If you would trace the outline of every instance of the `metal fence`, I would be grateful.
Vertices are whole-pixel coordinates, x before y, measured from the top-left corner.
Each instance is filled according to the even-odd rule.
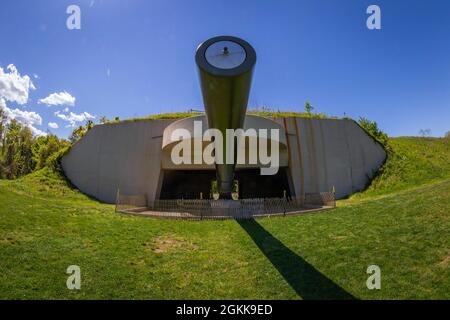
[[[256,217],[273,216],[282,216],[320,210],[320,209],[331,208],[335,207],[335,197],[334,192],[308,193],[302,197],[296,198],[258,198],[234,200],[186,199],[162,200],[148,201],[146,195],[124,195],[118,192],[116,202],[116,212],[148,216],[181,219],[194,219],[198,220],[209,219],[247,219]]]

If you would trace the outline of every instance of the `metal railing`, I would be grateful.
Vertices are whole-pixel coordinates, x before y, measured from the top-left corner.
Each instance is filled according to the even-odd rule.
[[[297,198],[257,198],[234,200],[187,199],[162,200],[148,201],[146,195],[122,195],[118,190],[116,202],[116,212],[159,217],[181,219],[193,219],[197,220],[210,219],[245,219],[268,216],[285,216],[285,215],[302,213],[335,207],[335,197],[334,192],[308,193],[301,197]]]

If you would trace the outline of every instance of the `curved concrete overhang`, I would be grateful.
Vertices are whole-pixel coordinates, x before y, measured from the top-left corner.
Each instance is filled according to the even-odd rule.
[[[162,143],[162,169],[181,170],[203,169],[210,170],[215,170],[214,165],[202,164],[194,164],[194,155],[193,151],[194,141],[197,137],[201,138],[204,135],[205,131],[209,129],[207,117],[205,115],[201,115],[178,120],[170,124],[164,129]],[[288,167],[288,157],[286,133],[284,127],[278,123],[270,119],[253,115],[246,115],[243,129],[246,137],[257,138],[267,140],[265,145],[270,146],[271,143],[278,143],[271,139],[271,130],[275,129],[278,130],[279,156],[279,167]],[[173,147],[182,141],[188,141],[192,147],[191,152],[191,164],[174,164],[171,157]],[[236,164],[236,170],[246,168],[260,168],[266,166],[259,163],[254,164],[248,163],[248,156],[249,152],[257,152],[253,145],[246,139],[245,145],[239,145],[238,154],[242,152],[246,155],[246,164]],[[182,139],[176,138],[173,135],[177,129],[185,129],[189,134],[189,138]],[[267,130],[267,139],[258,136],[261,128]],[[201,122],[201,133],[195,131],[195,124]],[[211,142],[202,140],[202,152]]]

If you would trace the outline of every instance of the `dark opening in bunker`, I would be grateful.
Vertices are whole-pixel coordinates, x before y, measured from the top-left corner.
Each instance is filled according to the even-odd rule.
[[[199,199],[202,192],[203,199],[210,199],[211,181],[216,179],[216,174],[214,170],[165,170],[161,190],[160,199]],[[236,170],[235,177],[239,184],[239,199],[258,198],[266,198],[283,197],[285,191],[287,196],[291,196],[286,168],[280,168],[276,175],[260,175],[260,169],[246,169]]]

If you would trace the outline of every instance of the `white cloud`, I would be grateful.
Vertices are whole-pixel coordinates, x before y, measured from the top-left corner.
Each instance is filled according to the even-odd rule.
[[[63,92],[53,93],[48,96],[45,98],[39,100],[38,103],[42,103],[47,105],[50,106],[63,105],[74,106],[76,98],[74,97],[69,93],[65,91]]]
[[[53,122],[49,122],[48,124],[48,128],[49,127],[53,129],[58,129],[59,127],[59,125],[57,123]]]
[[[34,134],[32,135],[39,136],[47,136],[47,133],[34,127],[35,126],[28,126],[32,132]]]
[[[4,100],[0,97],[0,107],[2,107],[5,112],[6,116],[9,120],[14,119],[26,126],[29,127],[33,134],[39,136],[46,135],[46,133],[36,128],[35,125],[42,125],[42,118],[37,112],[21,110],[17,108],[11,109],[7,107]]]
[[[17,109],[11,109],[7,107],[4,107],[5,112],[8,118],[17,120],[23,124],[30,125],[36,125],[34,124],[41,125],[42,123],[42,119],[40,115],[33,111],[28,111]]]
[[[10,72],[5,72],[3,68],[0,67],[0,97],[6,101],[15,102],[21,105],[27,103],[30,89],[34,90],[35,88],[29,76],[27,75],[21,76],[16,67],[12,63],[5,68]]]
[[[67,115],[60,112],[61,111],[56,111],[54,114],[61,119],[67,122],[69,122],[69,126],[71,127],[75,127],[78,123],[84,122],[91,119],[95,119],[95,116],[92,115],[87,112],[83,112],[79,114],[78,114],[71,112]]]

